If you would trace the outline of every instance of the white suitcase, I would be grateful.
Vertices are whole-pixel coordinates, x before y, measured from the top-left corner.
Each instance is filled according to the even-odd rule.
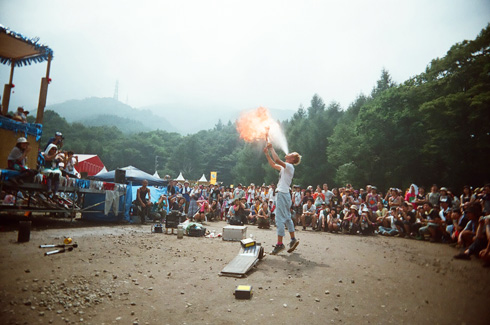
[[[239,241],[246,238],[247,228],[247,226],[226,226],[223,228],[222,239],[226,241]]]

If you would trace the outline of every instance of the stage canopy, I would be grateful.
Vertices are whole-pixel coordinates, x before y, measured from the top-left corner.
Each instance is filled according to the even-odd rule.
[[[167,181],[157,178],[152,175],[138,169],[138,168],[131,166],[126,166],[128,167],[118,168],[126,171],[126,182],[132,181],[133,185],[141,185],[143,180],[147,180],[150,186],[165,186],[169,183]],[[115,182],[115,170],[98,174],[92,177],[95,178],[93,179],[111,182]]]

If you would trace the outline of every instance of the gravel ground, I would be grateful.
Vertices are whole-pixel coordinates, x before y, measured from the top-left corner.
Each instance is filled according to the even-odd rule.
[[[0,238],[0,318],[3,324],[77,324],[240,324],[258,322],[265,324],[323,324],[330,323],[351,324],[356,323],[390,324],[487,324],[490,317],[490,270],[482,267],[479,260],[466,261],[452,260],[456,250],[446,245],[397,238],[352,236],[299,230],[300,246],[291,254],[284,252],[277,256],[268,255],[243,279],[220,277],[219,272],[239,253],[240,243],[223,241],[219,238],[198,238],[152,233],[150,225],[109,225],[87,227],[87,223],[76,222],[50,225],[58,229],[46,229],[37,223],[28,243],[17,243],[17,232],[9,226],[3,226]],[[42,244],[61,243],[64,236],[70,237],[80,246],[72,251],[44,257],[45,250],[37,247]],[[264,230],[248,225],[247,234],[253,234],[269,253],[276,239],[275,230]],[[232,294],[238,284],[253,285],[253,297],[249,300],[236,300]],[[222,231],[225,222],[207,223],[208,230]]]

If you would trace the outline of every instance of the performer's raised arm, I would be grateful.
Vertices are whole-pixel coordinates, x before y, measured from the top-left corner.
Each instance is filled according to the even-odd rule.
[[[274,156],[275,153],[275,155],[279,161],[281,161],[280,160],[272,147],[273,146],[269,143],[268,142],[266,146],[263,150],[270,166],[277,170],[281,171],[281,165],[277,164],[270,155],[269,150],[269,148]],[[283,167],[285,166],[284,164]]]

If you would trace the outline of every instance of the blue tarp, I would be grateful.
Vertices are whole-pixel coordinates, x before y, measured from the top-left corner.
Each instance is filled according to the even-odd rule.
[[[142,185],[142,180],[147,180],[150,186],[167,186],[168,182],[142,171],[135,167],[131,166],[126,166],[128,167],[119,168],[126,171],[126,182],[132,182],[133,185]],[[111,171],[97,174],[98,175],[93,176],[94,179],[109,182],[115,182],[115,170]]]

